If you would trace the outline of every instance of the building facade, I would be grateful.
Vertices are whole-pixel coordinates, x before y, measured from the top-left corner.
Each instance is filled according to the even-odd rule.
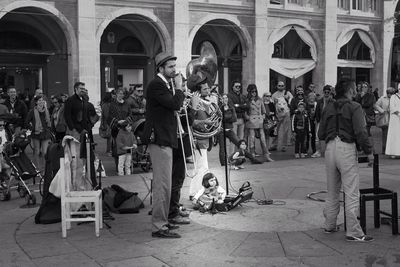
[[[218,73],[216,82],[222,91],[229,91],[231,81],[242,80],[244,87],[255,82],[261,93],[272,90],[278,80],[284,80],[290,89],[299,84],[307,87],[312,81],[320,90],[324,84],[334,85],[339,77],[345,77],[360,81],[369,81],[374,88],[383,89],[390,85],[397,85],[400,81],[400,23],[399,0],[195,0],[56,0],[50,1],[28,0],[0,0],[0,87],[15,85],[19,92],[32,94],[35,88],[42,88],[46,94],[73,93],[72,84],[78,80],[85,82],[92,102],[98,103],[103,93],[117,87],[131,87],[137,84],[147,84],[154,75],[154,59],[156,54],[162,51],[171,52],[178,57],[178,69],[184,73],[190,59],[199,57],[202,43],[208,41],[214,46],[218,59]]]

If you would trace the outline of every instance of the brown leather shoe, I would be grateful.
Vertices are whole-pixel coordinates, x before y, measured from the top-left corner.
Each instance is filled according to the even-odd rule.
[[[163,238],[181,238],[181,236],[179,234],[172,232],[168,229],[166,230],[161,230],[154,232],[152,232],[152,237]]]

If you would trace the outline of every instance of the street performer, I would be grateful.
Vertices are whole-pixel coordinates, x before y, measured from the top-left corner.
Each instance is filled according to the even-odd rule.
[[[325,233],[332,233],[338,231],[337,224],[337,219],[340,209],[340,191],[342,184],[345,196],[346,232],[346,241],[364,242],[373,241],[372,237],[365,235],[357,219],[357,212],[359,208],[359,174],[356,143],[360,146],[364,153],[372,160],[372,147],[369,140],[363,111],[359,103],[352,101],[355,89],[355,83],[350,81],[340,81],[336,87],[336,100],[329,100],[323,111],[318,134],[319,140],[325,140],[326,144],[325,158],[327,179],[327,195],[326,204],[324,209],[325,223]]]
[[[158,72],[157,76],[150,82],[147,88],[147,99],[146,120],[142,137],[142,141],[149,144],[149,150],[152,161],[153,169],[153,193],[152,226],[152,236],[160,238],[181,238],[179,234],[168,229],[172,226],[168,222],[168,217],[171,195],[173,148],[177,148],[178,144],[177,132],[177,121],[174,113],[181,108],[185,97],[182,91],[182,75],[176,75],[176,57],[164,52],[156,56],[155,60],[156,68]],[[175,78],[175,86],[170,82]]]
[[[194,111],[194,115],[193,128],[201,131],[205,131],[205,128],[213,123],[209,118],[210,111],[212,113],[213,104],[209,97],[210,95],[210,88],[207,83],[207,79],[205,75],[200,72],[200,73],[192,75],[188,77],[187,87],[193,92],[197,92],[201,95],[199,96],[195,94],[192,98],[192,108]],[[209,171],[208,165],[207,150],[209,146],[209,139],[203,139],[197,138],[196,143],[195,155],[196,161],[196,171],[195,175],[192,179],[190,184],[189,195],[190,200],[192,200],[194,196],[202,187],[202,179],[205,174]]]

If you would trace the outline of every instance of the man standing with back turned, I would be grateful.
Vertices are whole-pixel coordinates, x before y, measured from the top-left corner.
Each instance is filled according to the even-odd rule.
[[[176,57],[164,52],[156,55],[155,62],[158,73],[148,86],[146,99],[147,99],[146,121],[142,138],[144,143],[149,143],[149,150],[153,166],[153,193],[152,226],[152,236],[162,238],[180,238],[179,234],[169,231],[175,226],[168,224],[168,215],[171,196],[173,148],[177,148],[178,144],[178,139],[177,120],[174,113],[181,108],[185,97],[182,91],[182,79],[180,74],[176,77]],[[173,85],[174,77],[176,85]]]
[[[346,241],[366,242],[373,241],[372,237],[365,235],[357,219],[357,212],[359,208],[359,175],[356,142],[372,161],[371,146],[368,137],[364,115],[361,105],[352,100],[355,89],[355,83],[350,81],[340,81],[336,87],[336,100],[330,99],[323,111],[318,135],[319,139],[326,142],[325,158],[327,178],[327,193],[326,205],[324,209],[325,223],[325,233],[332,233],[338,230],[336,223],[340,209],[339,196],[342,183],[345,195],[346,235]]]

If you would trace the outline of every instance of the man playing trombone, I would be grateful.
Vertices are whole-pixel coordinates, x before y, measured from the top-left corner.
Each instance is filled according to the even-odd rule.
[[[181,109],[185,96],[181,90],[182,86],[182,75],[176,75],[176,57],[163,52],[156,56],[155,62],[158,73],[156,77],[149,83],[147,90],[147,99],[146,122],[144,128],[142,139],[143,143],[149,143],[149,150],[153,166],[153,193],[152,226],[152,236],[160,238],[180,238],[180,234],[170,231],[171,226],[168,222],[168,217],[171,195],[173,148],[178,147],[177,128],[177,121],[175,116],[175,112]],[[171,82],[175,77],[175,85]]]

